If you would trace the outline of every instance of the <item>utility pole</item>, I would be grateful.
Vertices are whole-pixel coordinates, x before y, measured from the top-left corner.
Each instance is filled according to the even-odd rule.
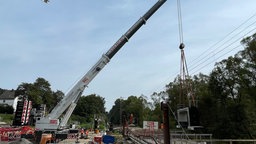
[[[169,109],[168,105],[169,105],[168,101],[164,101],[166,102],[161,102],[161,109],[163,112],[163,114],[164,118],[163,116],[164,131],[164,144],[170,144],[170,138],[169,123]]]
[[[122,107],[121,103],[122,101],[122,97],[120,97],[120,128],[122,125]]]

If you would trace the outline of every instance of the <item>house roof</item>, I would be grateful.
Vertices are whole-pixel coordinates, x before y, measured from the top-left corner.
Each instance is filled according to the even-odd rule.
[[[1,100],[14,99],[15,97],[15,90],[5,90],[1,95],[0,93],[0,98]]]

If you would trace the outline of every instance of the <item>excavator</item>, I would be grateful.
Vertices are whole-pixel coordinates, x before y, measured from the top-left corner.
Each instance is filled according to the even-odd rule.
[[[73,87],[63,98],[46,117],[39,117],[36,119],[35,132],[36,141],[39,142],[41,141],[43,143],[47,141],[53,142],[57,139],[65,139],[69,137],[76,136],[71,134],[76,130],[72,130],[66,127],[67,123],[81,96],[84,90],[88,85],[94,78],[105,66],[111,59],[136,32],[140,29],[142,25],[146,24],[146,22],[167,0],[158,0],[140,19],[131,26],[125,34],[120,37],[108,51],[104,54],[102,56],[90,70],[76,83]],[[45,3],[49,2],[48,0],[44,0]]]

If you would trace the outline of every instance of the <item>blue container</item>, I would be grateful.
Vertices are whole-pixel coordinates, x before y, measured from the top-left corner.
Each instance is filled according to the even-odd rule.
[[[106,144],[114,143],[115,142],[115,138],[114,137],[109,135],[105,135],[104,137],[103,135],[103,140],[102,141]]]

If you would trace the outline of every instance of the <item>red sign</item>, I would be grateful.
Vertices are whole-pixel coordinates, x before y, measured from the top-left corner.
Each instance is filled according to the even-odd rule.
[[[16,141],[21,139],[21,128],[16,128],[8,127],[6,128],[0,128],[0,141]]]
[[[100,136],[95,136],[94,139],[95,142],[101,142],[102,141],[102,137]]]
[[[57,120],[50,120],[50,124],[57,124]]]

